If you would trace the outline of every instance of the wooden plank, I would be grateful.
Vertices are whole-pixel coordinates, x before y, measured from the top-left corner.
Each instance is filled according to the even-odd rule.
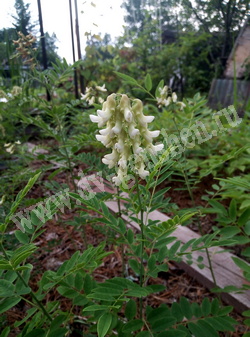
[[[220,247],[213,247],[209,249],[210,257],[214,272],[217,286],[221,288],[231,285],[241,288],[243,284],[250,284],[244,277],[240,268],[236,266],[232,259],[235,255],[224,251],[224,249]],[[177,263],[180,267],[206,287],[210,289],[215,287],[209,266],[206,252],[202,251],[197,251],[192,253],[193,261],[192,265],[190,265],[184,261]],[[239,313],[250,308],[250,290],[243,293],[222,293],[221,296],[225,302],[233,306]],[[101,192],[105,191],[111,193],[115,192],[110,184],[98,176],[93,175],[91,176],[82,178],[78,183],[79,187],[85,189],[86,185],[90,186],[94,192]],[[183,244],[194,238],[196,239],[201,238],[199,234],[184,226],[179,226],[173,233]],[[166,215],[156,210],[147,215],[149,220],[158,220],[162,222],[171,219]],[[140,232],[140,226],[127,215],[122,214],[122,217],[128,224]],[[114,213],[118,213],[118,206],[117,201],[111,200],[105,202],[108,208]],[[202,263],[204,266],[203,270],[199,268],[196,262],[200,255],[203,259]],[[126,209],[123,203],[121,203],[121,210]]]

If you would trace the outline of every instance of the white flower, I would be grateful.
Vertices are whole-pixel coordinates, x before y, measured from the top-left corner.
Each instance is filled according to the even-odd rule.
[[[102,85],[104,86],[96,86],[96,88],[97,90],[102,92],[106,92],[108,90],[105,88],[105,84]]]
[[[140,129],[135,128],[133,124],[130,124],[128,130],[130,138],[133,139],[138,135],[140,131],[138,130]]]
[[[81,100],[85,100],[88,96],[89,95],[81,93]]]
[[[122,128],[122,122],[119,120],[117,120],[115,125],[112,129],[112,130],[115,134],[119,134],[121,132]]]
[[[155,155],[156,153],[162,150],[163,150],[164,146],[164,144],[158,144],[156,145],[152,145],[149,147],[149,151],[153,154]]]
[[[105,136],[109,134],[110,134],[110,137],[114,135],[113,134],[111,126],[109,126],[105,129],[99,130],[99,132],[100,134]]]
[[[103,157],[102,162],[107,165],[108,165],[109,168],[113,168],[116,164],[117,163],[118,155],[117,151],[113,150],[112,153],[108,154]]]
[[[148,123],[151,123],[154,119],[156,117],[152,116],[139,115],[138,117],[137,115],[137,119],[140,125],[144,127],[146,127]]]
[[[163,96],[167,93],[168,89],[168,86],[164,86],[163,88],[159,88],[159,92],[161,96]]]
[[[100,97],[99,96],[98,100],[101,105],[104,101],[104,99]]]
[[[93,95],[88,101],[89,105],[93,105],[95,102],[95,98]]]
[[[1,98],[0,97],[0,102],[5,103],[9,102],[8,101],[5,97]]]
[[[98,135],[96,135],[96,139],[101,142],[108,148],[112,148],[112,153],[108,154],[103,157],[102,162],[110,168],[116,167],[117,175],[112,180],[118,187],[122,182],[126,186],[128,179],[128,167],[142,178],[140,179],[144,179],[149,175],[149,171],[146,170],[144,161],[146,157],[143,154],[145,150],[154,154],[163,149],[163,144],[153,145],[152,143],[153,139],[159,136],[160,132],[159,130],[151,131],[148,130],[147,125],[154,120],[154,116],[145,116],[143,113],[143,103],[138,99],[133,100],[133,105],[127,95],[111,94],[103,104],[102,110],[97,110],[97,116],[90,115],[91,120],[101,126],[106,125],[106,128],[100,130]]]
[[[11,155],[14,151],[15,144],[14,144],[9,143],[4,145],[6,148],[6,152],[10,153]]]
[[[107,109],[108,110],[97,110],[97,114],[102,118],[104,122],[106,122],[110,119],[112,114],[111,111]]]
[[[170,104],[172,100],[171,97],[166,98],[168,99],[164,99],[162,104],[166,107],[170,105],[168,104]]]
[[[160,132],[159,130],[152,131],[148,131],[148,130],[147,128],[145,134],[144,132],[144,136],[145,140],[149,143],[152,143],[152,138],[155,138],[159,136]]]
[[[0,205],[2,205],[4,202],[6,197],[4,196],[6,195],[3,195],[0,201]]]
[[[143,151],[142,147],[140,147],[138,143],[135,143],[133,146],[133,150],[134,154],[138,155],[140,153]]]
[[[173,93],[172,94],[172,99],[173,103],[176,103],[177,101],[177,96],[175,92]]]
[[[96,139],[101,142],[102,142],[103,145],[107,147],[111,147],[109,146],[111,139],[109,134],[105,135],[107,136],[101,135],[96,135]]]
[[[116,152],[122,153],[124,150],[124,143],[122,139],[119,139],[117,143],[115,143],[114,148],[118,151]]]
[[[117,186],[121,185],[122,181],[123,183],[126,177],[127,172],[125,171],[124,173],[120,168],[117,173],[117,176],[112,178],[112,180],[115,184]]]
[[[118,176],[116,176],[112,178],[112,180],[115,184],[117,186],[121,185],[122,181]]]
[[[186,104],[182,102],[177,102],[177,104],[180,108],[180,110],[184,110],[182,109],[186,107]]]
[[[104,126],[106,122],[99,116],[93,115],[89,115],[90,118],[93,123],[98,123],[98,127],[102,127]]]
[[[143,168],[145,167],[143,162],[142,164],[141,162],[141,165],[139,169],[138,170],[138,175],[139,175],[141,179],[145,179],[147,175],[148,176],[149,175],[149,171],[148,171]]]
[[[129,110],[131,109],[126,108],[124,111],[124,117],[126,121],[130,123],[131,121],[132,123],[133,116],[131,111]]]
[[[118,164],[121,168],[126,169],[127,167],[127,160],[125,156],[122,156],[120,160],[119,159]]]

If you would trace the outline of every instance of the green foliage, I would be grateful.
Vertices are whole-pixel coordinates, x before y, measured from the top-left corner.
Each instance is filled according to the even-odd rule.
[[[13,113],[13,121],[28,126],[36,127],[38,143],[46,144],[47,153],[28,153],[24,145],[14,149],[14,154],[3,151],[3,155],[23,160],[1,179],[4,191],[6,180],[10,186],[13,178],[15,184],[2,215],[0,247],[0,314],[22,303],[26,303],[24,316],[10,328],[20,330],[20,336],[61,336],[74,334],[72,322],[76,322],[87,335],[103,337],[108,335],[148,337],[153,336],[215,336],[233,330],[237,323],[230,315],[232,307],[223,307],[217,299],[211,301],[206,298],[200,303],[191,303],[184,297],[169,305],[147,306],[151,294],[165,292],[165,285],[159,284],[158,277],[169,270],[169,263],[184,262],[192,263],[194,252],[205,251],[212,247],[222,246],[231,248],[236,244],[249,243],[250,217],[248,200],[249,178],[244,172],[250,170],[247,158],[249,146],[242,146],[240,137],[244,135],[244,143],[249,144],[249,122],[246,118],[239,127],[234,129],[227,121],[223,120],[224,131],[217,138],[195,137],[184,132],[197,123],[204,123],[209,134],[214,130],[215,124],[212,111],[206,107],[206,99],[199,94],[184,100],[186,107],[181,111],[175,102],[159,110],[155,104],[165,83],[146,69],[137,79],[116,70],[116,75],[122,80],[125,86],[145,97],[145,114],[152,114],[156,117],[152,125],[162,130],[158,139],[164,143],[165,149],[158,155],[149,155],[145,160],[149,173],[143,183],[136,175],[135,183],[128,188],[121,187],[115,195],[105,192],[105,183],[97,185],[101,192],[94,192],[84,175],[98,172],[99,176],[108,180],[108,187],[112,188],[112,173],[102,161],[103,151],[95,139],[96,127],[90,124],[89,114],[94,110],[72,96],[68,79],[72,76],[74,67],[81,67],[81,61],[71,66],[65,60],[55,62],[52,68],[42,73],[35,69],[23,87],[23,92],[5,103],[2,119],[4,128],[11,129],[7,115]],[[34,276],[37,272],[34,261],[40,248],[38,244],[47,228],[47,223],[57,213],[57,218],[53,221],[59,226],[74,226],[74,230],[83,234],[82,249],[71,252],[69,258],[63,260],[58,268],[39,272],[39,281],[34,285]],[[180,226],[197,225],[206,214],[214,214],[214,231],[189,240],[185,244],[176,237],[175,230]],[[110,248],[111,243],[122,251],[124,267],[119,276],[98,281],[95,272],[113,252]],[[188,193],[192,202],[191,207],[181,210],[171,200],[169,193]],[[97,229],[102,224],[103,243],[87,244],[86,225]],[[202,194],[204,203],[196,205],[194,195],[203,179],[216,178]],[[47,101],[31,88],[35,80],[51,93],[58,92],[57,98],[51,95],[51,101]],[[236,256],[233,260],[243,272],[247,281],[250,277],[249,263]],[[171,213],[171,218],[162,221],[150,216],[157,208]],[[29,179],[19,173],[30,166],[35,156],[39,166],[39,173],[33,169],[28,171]],[[42,197],[38,200],[28,198],[39,180]],[[105,202],[111,198],[118,203],[118,213],[112,213]],[[66,210],[75,216],[74,220],[63,221],[59,215]],[[18,230],[11,222],[19,211],[22,216]],[[244,285],[241,289],[228,286],[223,291],[245,291],[248,287]],[[103,46],[96,44],[101,54],[111,62]],[[237,171],[236,160],[241,162],[241,171],[232,177],[227,176]],[[5,337],[10,331],[5,322],[1,334]],[[195,262],[204,269],[203,257],[199,256]],[[86,191],[77,184],[81,178],[86,184]],[[69,311],[61,305],[64,300],[70,307]],[[133,224],[139,230],[135,231],[127,223]],[[250,256],[250,251],[245,250],[245,258]],[[171,142],[170,135],[175,135],[175,142]],[[14,143],[11,131],[8,136]],[[250,325],[247,317],[244,325]],[[175,183],[180,190],[174,191]],[[177,152],[179,146],[185,150]],[[99,103],[93,109],[100,109]],[[3,137],[3,145],[8,141]],[[42,248],[49,249],[49,244]]]

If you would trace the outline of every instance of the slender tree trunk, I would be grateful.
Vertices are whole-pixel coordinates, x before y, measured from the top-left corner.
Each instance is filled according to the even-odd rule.
[[[79,28],[78,11],[77,0],[75,0],[75,8],[76,26],[76,33],[77,43],[78,55],[78,59],[81,60],[82,58],[81,52],[80,37]],[[83,94],[85,90],[84,85],[84,80],[82,74],[80,73],[80,85],[81,91]],[[82,70],[82,67],[80,67],[80,71]]]
[[[48,68],[47,61],[46,45],[45,40],[44,32],[43,28],[43,24],[42,13],[41,4],[40,0],[37,0],[38,7],[39,19],[40,29],[41,39],[42,53],[43,67],[45,71]],[[47,96],[47,100],[50,101],[51,99],[50,93],[49,92],[47,88],[46,90]]]
[[[70,18],[71,31],[72,49],[73,58],[73,62],[74,64],[76,60],[75,58],[75,54],[74,37],[73,24],[72,9],[72,5],[71,0],[69,0]],[[78,85],[77,72],[75,68],[74,69],[74,78],[75,94],[75,98],[77,99],[79,98]]]

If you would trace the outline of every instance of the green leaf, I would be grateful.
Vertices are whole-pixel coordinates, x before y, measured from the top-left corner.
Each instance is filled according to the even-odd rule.
[[[18,295],[18,297],[11,297],[6,299],[0,300],[0,314],[1,314],[6,311],[10,309],[21,301],[21,299]]]
[[[157,337],[185,337],[187,336],[186,332],[179,330],[175,329],[171,329],[171,330],[164,331],[158,334],[157,333]]]
[[[115,71],[114,73],[119,77],[126,81],[127,82],[131,84],[138,85],[139,85],[137,81],[133,78],[129,76],[122,73],[118,72]]]
[[[0,282],[0,297],[10,297],[14,295],[15,286],[11,282],[7,280],[1,279]]]
[[[233,309],[233,306],[227,306],[222,308],[218,311],[217,316],[224,316],[228,315]],[[230,319],[231,319],[231,317],[225,317],[223,318]]]
[[[245,319],[244,322],[245,325],[249,327],[250,327],[250,319]]]
[[[192,310],[191,304],[189,302],[185,297],[181,297],[179,303],[183,314],[187,319],[191,319],[193,315]]]
[[[87,307],[85,307],[82,311],[84,312],[89,311],[87,312],[106,310],[110,307],[106,305],[91,305]]]
[[[228,238],[230,238],[234,236],[240,232],[242,231],[237,227],[235,226],[228,226],[226,227],[221,229],[219,233],[223,238],[223,239]]]
[[[221,322],[217,317],[209,317],[205,319],[207,320],[206,321],[218,331],[228,331],[228,324],[226,323]]]
[[[233,260],[237,266],[241,268],[244,272],[249,273],[250,273],[250,265],[246,262],[242,260],[237,257],[232,257]]]
[[[107,333],[111,325],[112,321],[112,314],[110,313],[104,313],[99,319],[97,325],[97,329],[98,337],[104,337]]]
[[[160,332],[165,330],[165,329],[173,327],[176,323],[176,318],[172,316],[165,315],[163,316],[159,316],[157,320],[153,323],[152,324],[152,330],[156,332]]]
[[[125,324],[122,331],[125,333],[130,333],[134,331],[140,330],[143,326],[143,321],[142,321],[138,319],[130,321],[129,322]]]
[[[91,299],[104,301],[113,302],[115,301],[115,297],[111,296],[107,291],[104,293],[98,292],[94,292],[88,295],[87,296],[88,299]]]
[[[200,318],[202,316],[202,312],[201,308],[199,304],[195,302],[194,301],[191,305],[193,314],[196,318]]]
[[[241,215],[238,220],[238,225],[241,227],[243,227],[247,222],[250,218],[250,208],[249,208],[245,210]]]
[[[8,224],[8,223],[11,219],[11,218],[14,214],[19,206],[23,199],[29,191],[33,186],[39,177],[41,173],[42,172],[38,172],[34,177],[30,178],[27,184],[24,189],[19,192],[14,203],[12,205],[9,213],[6,218],[5,223]]]
[[[5,260],[4,258],[0,258],[0,271],[1,269],[6,270],[11,270],[13,269],[9,262],[10,261]]]
[[[227,216],[227,211],[226,209],[222,204],[215,200],[210,200],[208,201],[211,206],[219,213],[223,214],[223,215]]]
[[[208,316],[211,312],[211,304],[208,298],[207,297],[203,299],[201,307],[203,316]]]
[[[136,274],[140,274],[140,266],[138,261],[133,259],[131,259],[128,261],[130,266],[132,269]]]
[[[197,323],[198,326],[202,329],[203,329],[204,333],[203,337],[205,335],[207,337],[217,337],[219,336],[217,332],[214,328],[213,326],[212,326],[204,320],[199,320]]]
[[[182,311],[179,303],[175,302],[172,304],[171,311],[173,316],[176,317],[177,321],[180,322],[183,320],[184,316],[183,312]]]
[[[23,244],[27,244],[29,243],[29,239],[28,235],[19,230],[16,230],[15,233],[15,235],[19,242]]]
[[[21,325],[25,322],[36,312],[37,312],[38,309],[36,308],[31,308],[27,310],[27,314],[21,321],[17,321],[14,323],[14,327],[17,327]]]
[[[33,244],[29,244],[18,248],[19,249],[16,249],[11,257],[10,262],[14,268],[15,268],[28,257],[34,253],[34,251],[38,248]]]
[[[229,210],[229,215],[232,221],[234,222],[236,220],[237,214],[237,205],[235,199],[232,199],[230,203]]]
[[[250,221],[247,221],[247,222],[244,227],[244,230],[247,235],[250,235]]]
[[[52,331],[47,335],[45,336],[48,337],[65,337],[67,332],[68,332],[68,328],[64,328],[60,327],[59,328]]]
[[[218,312],[220,308],[219,300],[216,298],[212,301],[211,306],[211,313],[214,315],[216,315]]]
[[[250,257],[250,247],[248,247],[244,249],[241,253],[242,256]]]
[[[192,322],[190,322],[189,324],[188,322],[188,327],[192,334],[196,337],[202,337],[206,336],[207,337],[206,334],[206,332],[199,326]]]
[[[27,334],[25,334],[25,337],[44,337],[46,336],[46,332],[42,329],[36,329],[34,330],[33,330]]]
[[[83,277],[81,274],[82,273],[76,273],[75,278],[74,284],[76,289],[80,291],[83,289],[84,282]]]
[[[137,336],[135,337],[152,337],[152,336],[149,331],[141,331],[135,335]]]
[[[5,327],[0,336],[1,337],[8,337],[10,331],[10,327],[6,327],[6,329]]]
[[[59,286],[57,289],[58,293],[65,297],[72,299],[79,295],[79,293],[75,290],[68,287],[63,286]]]
[[[130,228],[129,227],[127,234],[127,239],[129,243],[129,244],[133,244],[134,240],[134,235],[135,235],[132,229]]]
[[[128,320],[132,320],[135,316],[137,311],[137,307],[136,302],[132,299],[130,299],[127,303],[125,309],[125,315]]]
[[[145,87],[149,92],[152,88],[152,82],[150,74],[147,74],[145,78]]]

